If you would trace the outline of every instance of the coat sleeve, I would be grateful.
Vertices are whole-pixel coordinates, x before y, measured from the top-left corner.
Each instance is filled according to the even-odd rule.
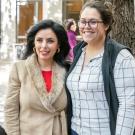
[[[20,135],[19,122],[19,96],[21,83],[19,79],[17,68],[16,64],[14,64],[11,70],[9,77],[8,88],[6,98],[5,105],[4,110],[5,108],[5,127],[7,134],[8,135]]]
[[[115,67],[114,72],[115,70],[114,74],[116,89],[117,94],[119,103],[118,113],[117,118],[116,131],[116,135],[133,135],[133,132],[135,128],[135,60],[133,56],[126,50],[122,50],[118,56]]]

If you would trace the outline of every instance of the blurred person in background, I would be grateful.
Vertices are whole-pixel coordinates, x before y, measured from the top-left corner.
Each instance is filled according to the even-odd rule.
[[[72,63],[74,58],[73,49],[77,43],[76,34],[77,36],[76,31],[77,28],[76,23],[74,19],[71,18],[66,20],[66,25],[65,23],[67,32],[68,40],[70,45],[70,49],[69,53],[67,57],[67,62],[68,60],[71,64]]]
[[[13,65],[9,78],[8,89],[5,104],[5,128],[8,135],[46,135],[44,134],[51,135],[67,135],[67,128],[66,113],[67,99],[66,92],[64,86],[64,81],[66,72],[68,68],[66,62],[65,64],[65,59],[69,51],[69,45],[67,35],[65,30],[63,26],[51,20],[44,20],[34,25],[29,31],[27,35],[27,44],[24,59],[17,62]]]
[[[135,135],[134,128],[135,130],[135,60],[129,49],[125,46],[120,44],[109,37],[109,33],[112,27],[114,21],[112,11],[112,4],[109,2],[105,2],[94,0],[95,1],[90,1],[84,4],[80,13],[80,19],[78,23],[79,29],[82,36],[83,40],[82,42],[75,46],[74,51],[75,55],[74,60],[69,70],[68,74],[66,78],[66,83],[67,91],[69,90],[70,94],[68,95],[69,99],[68,104],[68,118],[67,116],[68,123],[69,135]]]

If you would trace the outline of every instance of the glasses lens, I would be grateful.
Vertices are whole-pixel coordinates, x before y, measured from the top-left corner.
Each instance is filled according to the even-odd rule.
[[[85,27],[86,23],[85,21],[81,20],[78,22],[78,26],[81,28]]]
[[[81,28],[84,28],[88,22],[88,26],[93,29],[97,28],[98,23],[102,23],[102,21],[95,20],[91,20],[87,21],[85,20],[81,20],[78,22],[78,26]]]
[[[89,26],[90,27],[94,29],[97,27],[97,21],[95,20],[91,20],[88,22]]]

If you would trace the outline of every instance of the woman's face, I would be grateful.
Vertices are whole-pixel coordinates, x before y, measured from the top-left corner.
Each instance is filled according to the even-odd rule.
[[[55,34],[52,30],[51,28],[46,28],[48,29],[43,29],[38,31],[35,37],[35,42],[34,40],[37,55],[39,60],[46,60],[48,61],[53,60],[53,56],[54,56],[59,46],[58,45],[58,40]]]
[[[101,18],[100,14],[97,9],[94,8],[86,7],[82,12],[80,16],[80,20],[78,25],[79,25],[80,34],[82,35],[84,41],[88,43],[100,41],[103,37],[105,37],[106,34],[106,30],[109,28],[105,26],[102,19]]]
[[[76,23],[77,22],[73,21],[73,26],[72,24],[70,28],[72,31],[76,31],[77,25],[76,27]]]

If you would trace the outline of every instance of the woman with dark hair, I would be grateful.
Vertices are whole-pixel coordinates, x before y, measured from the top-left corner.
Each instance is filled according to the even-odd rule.
[[[86,3],[82,8],[80,15],[80,19],[78,23],[79,29],[82,36],[83,40],[82,42],[75,46],[74,50],[75,54],[74,60],[68,73],[66,80],[66,88],[70,91],[71,95],[68,99],[73,99],[68,101],[68,121],[69,135],[131,135],[135,135],[134,128],[135,130],[135,60],[129,49],[125,46],[120,44],[109,37],[109,33],[112,27],[113,22],[112,5],[110,2],[106,2],[95,0]]]
[[[27,35],[27,46],[24,58],[25,59],[18,62],[13,65],[9,78],[9,82],[7,95],[5,105],[5,128],[8,135],[46,135],[44,134],[51,135],[67,135],[66,116],[65,112],[67,103],[67,99],[66,92],[64,88],[64,80],[67,68],[67,64],[65,63],[65,59],[69,51],[69,47],[67,35],[65,30],[63,26],[51,20],[43,20],[37,24],[32,27],[29,31]]]
[[[66,22],[66,27],[68,39],[70,47],[70,49],[69,53],[67,57],[67,62],[68,60],[71,64],[73,61],[74,57],[73,53],[73,49],[77,43],[76,34],[76,30],[77,26],[76,28],[76,23],[74,19],[70,18],[71,19],[67,19]]]

